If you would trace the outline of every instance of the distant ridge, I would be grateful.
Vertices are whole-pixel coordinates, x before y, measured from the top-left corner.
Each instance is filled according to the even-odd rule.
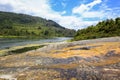
[[[12,37],[10,38],[14,37],[29,38],[48,38],[57,37],[70,36],[74,36],[75,32],[75,30],[68,29],[63,27],[57,23],[51,20],[47,20],[40,17],[31,16],[26,14],[21,14],[9,12],[4,12],[0,11],[0,37]]]

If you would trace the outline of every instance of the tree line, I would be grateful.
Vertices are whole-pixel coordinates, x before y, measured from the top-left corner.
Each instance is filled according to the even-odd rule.
[[[120,17],[119,17],[115,19],[108,19],[98,23],[97,25],[93,26],[94,25],[88,26],[88,27],[77,31],[77,33],[75,35],[73,40],[78,40],[93,39],[98,38],[109,37],[120,36]]]

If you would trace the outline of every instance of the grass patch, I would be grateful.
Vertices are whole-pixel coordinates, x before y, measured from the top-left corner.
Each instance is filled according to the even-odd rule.
[[[35,50],[40,48],[46,45],[38,45],[40,46],[36,46],[24,47],[19,49],[11,50],[1,56],[5,56],[14,54],[18,54],[26,52],[31,50]]]
[[[15,39],[13,38],[17,39],[21,38],[20,39],[22,38],[23,39],[27,37],[25,36],[0,36],[0,38],[12,39]]]
[[[42,45],[38,46],[26,47],[20,49],[9,51],[12,53],[21,53],[26,52],[30,50],[35,50],[44,46],[45,45]]]

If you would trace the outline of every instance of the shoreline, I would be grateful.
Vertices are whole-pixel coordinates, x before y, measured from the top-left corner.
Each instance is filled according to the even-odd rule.
[[[102,38],[94,39],[84,40],[78,41],[68,42],[58,43],[54,43],[50,45],[48,45],[44,47],[37,50],[38,52],[40,52],[38,51],[47,53],[51,50],[57,50],[68,47],[72,46],[81,45],[89,44],[93,43],[104,42],[119,42],[120,41],[120,37],[109,37],[107,38]]]
[[[3,56],[4,54],[8,54],[8,52],[21,49],[28,47],[32,47],[44,45],[46,46],[40,48],[27,51],[24,53],[29,52],[40,52],[49,53],[51,49],[52,50],[58,50],[64,48],[75,46],[79,45],[83,45],[88,44],[102,42],[119,42],[120,41],[120,37],[109,37],[107,38],[100,38],[96,39],[82,40],[78,41],[68,42],[67,40],[60,42],[52,42],[40,44],[30,44],[19,46],[12,47],[3,49],[0,50],[0,56]]]

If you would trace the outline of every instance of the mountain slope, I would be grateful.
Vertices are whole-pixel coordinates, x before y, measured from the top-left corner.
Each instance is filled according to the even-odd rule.
[[[68,29],[65,28],[61,26],[55,22],[51,20],[47,20],[42,18],[28,15],[24,14],[20,14],[8,12],[0,12],[0,36],[4,37],[5,36],[21,37],[28,38],[48,38],[52,37],[67,36],[73,36],[75,32],[74,30]]]
[[[98,23],[97,25],[93,26],[93,25],[88,27],[84,29],[78,30],[74,38],[74,40],[78,40],[91,39],[100,38],[105,37],[109,37],[120,36],[120,18],[115,18],[117,19],[112,20],[114,19],[109,19]]]

